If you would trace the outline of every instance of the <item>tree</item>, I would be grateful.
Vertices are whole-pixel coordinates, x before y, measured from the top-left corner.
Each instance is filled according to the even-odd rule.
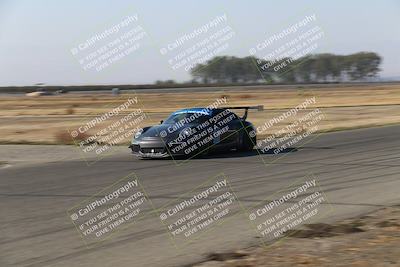
[[[327,53],[321,54],[307,55],[297,59],[288,58],[282,58],[268,61],[251,56],[251,57],[240,58],[231,56],[221,56],[215,57],[202,64],[198,64],[192,69],[191,74],[195,80],[200,80],[205,83],[226,83],[249,82],[258,82],[262,76],[268,83],[279,82],[293,83],[296,82],[321,82],[350,80],[363,80],[377,75],[380,70],[379,67],[381,60],[380,56],[372,52],[361,52],[359,53],[344,56]]]

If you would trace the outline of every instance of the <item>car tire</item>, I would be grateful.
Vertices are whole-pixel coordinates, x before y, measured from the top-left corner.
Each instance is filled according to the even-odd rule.
[[[252,137],[251,137],[249,132],[245,131],[244,131],[241,136],[241,140],[239,146],[239,151],[252,151],[256,142],[256,136]]]

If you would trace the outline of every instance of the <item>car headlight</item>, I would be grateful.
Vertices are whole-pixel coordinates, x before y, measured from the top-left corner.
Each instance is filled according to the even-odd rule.
[[[141,129],[137,131],[134,135],[134,139],[135,139],[139,138],[142,133],[143,133],[143,129]]]

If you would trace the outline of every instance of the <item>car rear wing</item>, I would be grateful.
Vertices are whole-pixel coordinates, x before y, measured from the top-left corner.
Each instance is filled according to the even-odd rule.
[[[249,108],[250,109],[259,111],[263,111],[264,110],[264,106],[263,105],[260,105],[256,106],[244,106],[228,107],[223,107],[226,109],[244,109],[245,111],[245,112],[242,118],[244,121],[247,117]]]

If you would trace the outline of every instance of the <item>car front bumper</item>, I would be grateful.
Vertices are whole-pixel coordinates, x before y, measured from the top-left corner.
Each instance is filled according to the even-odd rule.
[[[170,156],[167,150],[164,145],[165,144],[155,143],[133,143],[128,147],[132,150],[132,154],[133,154],[139,157],[146,158],[163,158],[168,157]]]
[[[132,144],[128,147],[132,150],[132,154],[142,158],[164,158],[174,156],[183,156],[186,154],[180,154],[172,153],[167,149],[165,144],[161,139],[155,138],[148,138],[144,140],[133,140]]]

